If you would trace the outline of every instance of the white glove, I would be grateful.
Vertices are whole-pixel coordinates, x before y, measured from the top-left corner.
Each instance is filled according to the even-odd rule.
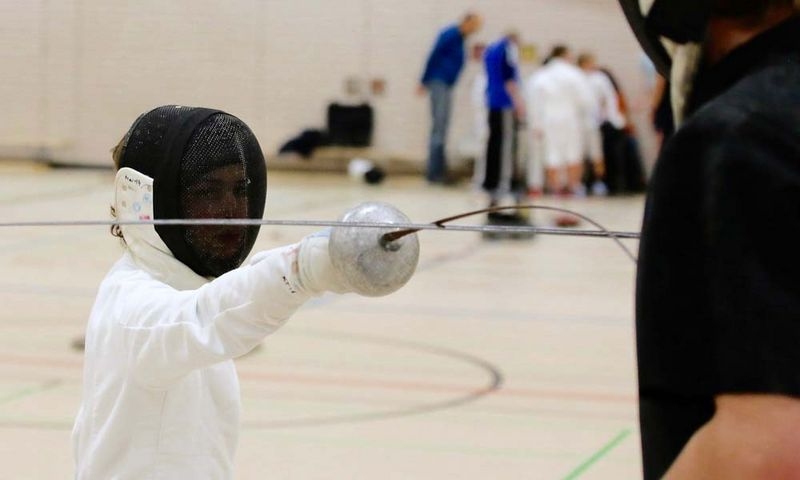
[[[293,269],[295,269],[298,287],[310,295],[318,296],[327,291],[340,294],[352,292],[352,289],[333,265],[330,258],[328,245],[330,234],[330,228],[305,237],[298,245],[298,250]]]

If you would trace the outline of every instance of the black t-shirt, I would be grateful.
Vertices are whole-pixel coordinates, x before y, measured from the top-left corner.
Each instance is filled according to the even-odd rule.
[[[644,220],[637,281],[637,339],[641,424],[645,479],[662,477],[692,435],[714,414],[714,396],[724,393],[770,393],[800,396],[800,18],[793,18],[741,47],[714,66],[701,71],[689,104],[693,113],[663,149],[652,180]]]

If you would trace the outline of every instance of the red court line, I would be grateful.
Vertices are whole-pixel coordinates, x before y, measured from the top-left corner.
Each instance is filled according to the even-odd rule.
[[[467,393],[483,389],[481,386],[405,380],[392,380],[363,377],[347,377],[343,376],[254,372],[239,367],[239,377],[243,380],[277,382],[287,384],[324,386],[342,388],[353,388],[436,393]],[[501,387],[490,395],[511,398],[548,399],[587,402],[619,404],[632,404],[638,400],[633,395],[586,391],[533,388]],[[6,354],[0,356],[0,362],[5,366],[17,365],[22,366],[77,369],[82,368],[83,363],[82,359],[62,359]]]
[[[482,388],[474,385],[452,384],[403,380],[386,380],[361,377],[349,377],[326,375],[263,373],[240,371],[239,376],[243,380],[269,381],[294,384],[320,385],[349,388],[365,388],[436,393],[469,393]],[[539,399],[546,398],[551,399],[596,402],[611,403],[635,403],[638,399],[632,395],[618,394],[603,392],[556,390],[548,389],[511,388],[501,386],[498,390],[492,393],[493,396]]]

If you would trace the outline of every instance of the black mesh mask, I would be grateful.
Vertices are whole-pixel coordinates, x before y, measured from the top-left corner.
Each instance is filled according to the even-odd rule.
[[[642,3],[649,3],[639,0],[618,0],[633,31],[642,47],[662,75],[669,78],[672,60],[669,53],[660,40],[666,38],[678,44],[684,44],[688,42],[700,42],[704,37],[712,9],[710,0],[653,0],[649,11],[642,11]]]
[[[141,115],[126,134],[119,157],[119,168],[128,167],[153,178],[153,206],[155,219],[198,219],[203,218],[226,219],[236,218],[259,219],[263,217],[266,194],[266,166],[262,151],[252,131],[238,118],[218,110],[179,106],[161,106]],[[190,226],[156,225],[156,231],[175,257],[201,276],[216,277],[240,266],[252,249],[260,226]]]

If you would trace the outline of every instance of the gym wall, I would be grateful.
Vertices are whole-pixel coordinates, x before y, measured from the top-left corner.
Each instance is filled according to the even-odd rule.
[[[353,77],[367,85],[372,78],[386,80],[384,95],[368,98],[375,110],[374,151],[381,155],[424,162],[429,124],[427,100],[414,94],[426,56],[438,31],[471,8],[486,18],[484,29],[469,41],[491,42],[511,27],[522,33],[524,44],[534,44],[543,56],[555,42],[565,42],[578,51],[590,48],[622,81],[631,98],[642,92],[641,54],[614,0],[408,0],[401,2],[385,0],[137,0],[5,0],[0,3],[0,101],[5,109],[0,125],[0,157],[45,158],[61,162],[92,165],[110,164],[109,149],[116,143],[139,113],[158,105],[170,103],[218,107],[240,117],[253,128],[267,154],[274,153],[283,142],[304,128],[324,128],[326,107],[330,102],[359,100],[345,95],[345,80]],[[472,116],[468,89],[479,65],[471,62],[464,72],[457,91],[450,146],[455,150],[471,128]],[[523,71],[528,74],[535,66],[527,63]]]

